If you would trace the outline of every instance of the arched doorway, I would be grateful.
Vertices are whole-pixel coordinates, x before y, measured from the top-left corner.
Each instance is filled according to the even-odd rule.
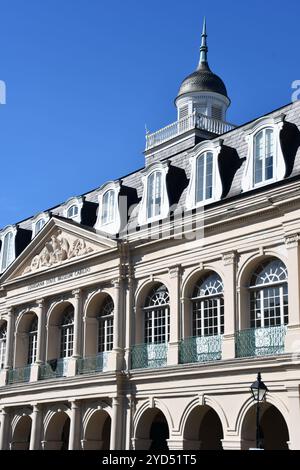
[[[87,424],[82,442],[82,446],[83,450],[110,450],[111,423],[111,419],[109,415],[106,411],[102,410],[96,410],[92,415],[89,420]]]
[[[160,452],[164,451],[168,451],[169,427],[166,419],[164,415],[160,410],[154,408],[148,410],[144,412],[138,424],[136,432],[135,445],[135,450],[150,450],[154,452],[158,451]]]
[[[54,414],[50,420],[45,435],[45,439],[43,443],[44,450],[67,450],[69,444],[70,422],[70,418],[65,412],[61,411]]]
[[[223,429],[221,421],[217,413],[209,406],[199,406],[194,408],[187,419],[184,431],[184,450],[222,450]]]
[[[20,418],[15,427],[10,445],[10,450],[29,450],[30,440],[32,421],[30,416],[26,415]]]
[[[289,432],[284,418],[278,409],[274,406],[268,403],[264,403],[260,405],[260,432],[261,438],[260,443],[262,449],[269,450],[288,450]],[[248,411],[244,419],[242,427],[242,450],[247,450],[251,448],[256,448],[256,405],[253,405]]]

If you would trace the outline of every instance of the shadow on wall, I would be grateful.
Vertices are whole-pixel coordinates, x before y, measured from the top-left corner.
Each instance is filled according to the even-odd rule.
[[[285,178],[289,177],[292,173],[294,166],[296,156],[298,149],[300,146],[300,132],[297,126],[293,123],[285,122],[281,131],[280,132],[280,141],[282,150],[286,165],[286,171]]]

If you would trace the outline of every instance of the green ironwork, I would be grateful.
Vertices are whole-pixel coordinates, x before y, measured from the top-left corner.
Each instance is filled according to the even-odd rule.
[[[23,368],[10,369],[8,375],[8,384],[29,382],[30,378],[31,365],[27,365],[29,366],[21,367]]]
[[[167,364],[167,354],[168,348],[167,344],[163,343],[164,344],[145,344],[133,346],[131,350],[131,365],[132,369],[158,368],[165,367]]]
[[[48,362],[40,366],[40,370],[39,377],[42,380],[53,378],[66,376],[67,374],[68,358],[61,358],[63,359],[53,360]]]
[[[77,366],[77,373],[79,374],[83,374],[95,372],[100,372],[104,371],[107,367],[107,360],[108,354],[106,351],[95,356],[78,359]]]
[[[211,336],[207,337],[195,337],[184,339],[180,344],[179,355],[181,364],[202,363],[221,360],[222,352],[222,336]]]
[[[236,357],[249,357],[262,356],[275,355],[284,353],[284,348],[285,338],[287,330],[287,326],[275,326],[277,327],[260,328],[256,328],[240,331],[236,333]]]

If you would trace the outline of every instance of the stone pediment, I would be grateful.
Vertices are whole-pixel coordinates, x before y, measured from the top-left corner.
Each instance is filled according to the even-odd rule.
[[[75,226],[67,221],[63,221],[53,218],[32,241],[18,258],[17,258],[4,275],[8,280],[38,273],[51,268],[60,266],[88,256],[94,254],[117,248],[117,242],[79,226]]]
[[[77,238],[73,236],[64,234],[59,228],[45,244],[41,251],[33,257],[29,265],[24,268],[23,274],[31,273],[57,265],[59,265],[66,261],[86,255],[95,251],[92,245],[81,238]]]

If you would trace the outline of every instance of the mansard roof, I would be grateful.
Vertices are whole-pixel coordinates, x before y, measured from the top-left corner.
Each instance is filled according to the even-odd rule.
[[[248,155],[248,145],[246,137],[249,127],[253,126],[262,118],[252,121],[210,140],[212,144],[221,143],[221,151],[219,157],[220,174],[223,179],[223,192],[221,201],[212,204],[221,204],[232,198],[238,198],[250,192],[242,193],[242,181]],[[168,191],[171,205],[176,204],[178,208],[185,208],[186,193],[191,174],[190,157],[198,151],[198,146],[190,143],[184,146],[180,143],[176,142],[167,147],[151,153],[151,162],[169,160],[170,164],[167,180]],[[284,184],[300,176],[300,101],[286,105],[270,113],[265,117],[274,118],[284,114],[284,124],[280,135],[282,148],[288,171],[284,180],[272,184],[277,185]],[[70,225],[84,227],[86,231],[95,232],[94,225],[97,218],[99,187],[83,195],[84,204],[82,211],[83,216],[82,224],[63,218],[63,203],[49,210],[52,216],[58,219],[67,220]],[[129,195],[130,204],[137,204],[132,212],[128,221],[129,225],[136,223],[143,192],[142,169],[120,178],[123,193]],[[23,233],[17,255],[19,255],[30,241],[28,234],[32,229],[32,217],[16,224],[19,232]],[[252,192],[269,190],[270,184],[257,189],[251,190]],[[108,238],[114,238],[107,235],[102,235]]]

